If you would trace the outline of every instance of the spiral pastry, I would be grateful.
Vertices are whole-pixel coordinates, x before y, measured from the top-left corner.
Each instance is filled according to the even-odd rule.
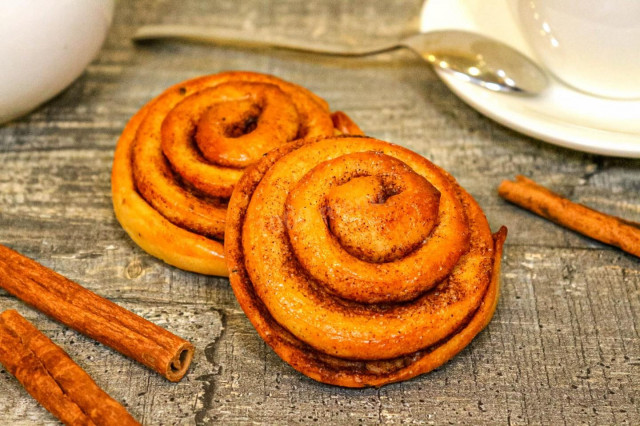
[[[186,270],[215,275],[227,275],[222,243],[224,232],[227,202],[245,167],[256,162],[264,153],[300,137],[329,136],[338,133],[361,134],[360,129],[343,113],[331,114],[325,101],[304,88],[267,75],[245,72],[227,72],[183,82],[168,89],[141,109],[126,126],[116,148],[112,173],[112,194],[115,213],[120,223],[134,241],[146,251],[168,263]]]
[[[371,138],[338,136],[297,141],[272,151],[243,175],[230,200],[225,245],[231,283],[238,301],[260,335],[281,358],[306,375],[321,382],[348,387],[378,386],[404,380],[437,368],[463,349],[489,322],[497,305],[500,259],[506,228],[492,236],[487,220],[477,203],[450,175],[421,156],[401,147]]]

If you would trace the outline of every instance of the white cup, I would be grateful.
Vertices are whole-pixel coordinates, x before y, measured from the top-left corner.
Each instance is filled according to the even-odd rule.
[[[567,84],[579,90],[603,97],[623,99],[631,99],[640,98],[640,0],[516,0],[512,3],[523,33],[539,59],[554,75]]]
[[[0,0],[0,85],[0,123],[16,118],[30,111],[59,93],[76,79],[98,52],[106,36],[113,14],[114,0]]]

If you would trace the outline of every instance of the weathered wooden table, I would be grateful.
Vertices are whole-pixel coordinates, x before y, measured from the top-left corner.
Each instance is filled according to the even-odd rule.
[[[189,374],[178,384],[171,384],[153,372],[51,320],[0,291],[0,309],[16,308],[59,344],[110,394],[124,403],[135,417],[148,424],[205,423],[379,423],[558,424],[562,423],[639,424],[640,418],[640,260],[546,222],[499,199],[495,190],[501,180],[522,172],[579,202],[636,221],[640,220],[640,161],[600,157],[562,149],[525,137],[486,119],[452,95],[430,69],[406,51],[359,59],[338,59],[274,50],[247,50],[175,43],[136,46],[128,41],[137,26],[146,23],[192,23],[343,43],[395,37],[415,29],[419,0],[384,2],[220,0],[208,1],[119,2],[112,31],[103,50],[80,79],[58,97],[26,117],[0,127],[0,241],[195,343],[198,351]],[[113,217],[110,195],[110,171],[115,142],[127,120],[148,100],[170,85],[191,77],[230,69],[242,69],[271,73],[306,86],[352,116],[368,134],[409,147],[449,170],[483,207],[494,229],[503,223],[509,227],[502,277],[502,298],[492,323],[455,359],[431,374],[378,389],[352,390],[322,385],[302,376],[280,360],[258,337],[236,302],[227,280],[183,272],[148,256],[131,241]],[[56,420],[33,400],[10,374],[0,369],[0,424],[52,423]]]

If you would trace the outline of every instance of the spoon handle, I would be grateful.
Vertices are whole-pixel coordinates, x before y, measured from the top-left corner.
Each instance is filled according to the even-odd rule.
[[[230,46],[251,47],[268,47],[338,56],[365,56],[380,53],[397,49],[401,47],[398,42],[390,42],[366,46],[354,46],[334,45],[323,43],[285,40],[272,38],[264,39],[249,35],[245,32],[235,30],[210,28],[181,25],[151,25],[138,28],[131,40],[138,42],[165,39],[173,39]]]

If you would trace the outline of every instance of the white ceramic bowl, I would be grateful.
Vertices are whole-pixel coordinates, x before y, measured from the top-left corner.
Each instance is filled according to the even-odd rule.
[[[0,0],[0,97],[0,123],[16,118],[30,111],[59,93],[76,79],[95,56],[103,43],[112,19],[114,4],[114,0]]]

